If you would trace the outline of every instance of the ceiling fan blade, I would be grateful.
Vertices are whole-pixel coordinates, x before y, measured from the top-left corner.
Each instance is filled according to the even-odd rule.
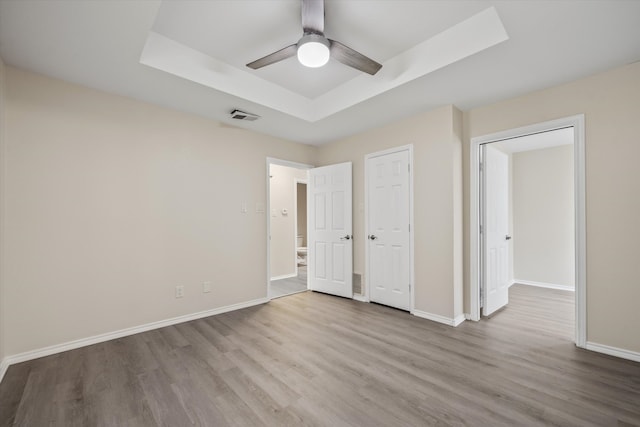
[[[324,0],[302,0],[302,26],[305,34],[309,33],[324,34]]]
[[[330,43],[330,54],[332,58],[346,65],[374,76],[382,67],[382,65],[352,49],[336,41],[329,39]]]
[[[297,44],[293,44],[261,58],[245,65],[248,67],[254,69],[258,69],[263,67],[283,60],[296,55],[297,51]]]

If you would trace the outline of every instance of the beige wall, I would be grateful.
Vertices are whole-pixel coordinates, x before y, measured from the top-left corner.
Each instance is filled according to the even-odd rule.
[[[348,161],[353,162],[354,249],[354,272],[365,273],[364,252],[366,241],[364,218],[364,155],[378,151],[410,144],[414,146],[414,187],[415,291],[415,309],[452,319],[462,313],[461,298],[462,277],[460,256],[462,252],[461,239],[461,201],[455,193],[460,180],[459,158],[460,154],[461,115],[453,106],[445,106],[398,122],[320,147],[318,153],[320,166]],[[456,290],[453,284],[460,283],[460,289]]]
[[[270,207],[272,212],[270,216],[271,232],[270,274],[272,278],[296,275],[296,216],[295,195],[297,191],[295,179],[305,180],[307,171],[281,165],[271,164],[270,169]],[[283,209],[287,210],[287,215],[283,214]]]
[[[5,307],[6,301],[4,287],[5,280],[4,279],[4,264],[3,260],[4,256],[4,184],[5,166],[5,98],[5,65],[0,57],[0,364],[6,355],[5,350],[6,321],[5,318]]]
[[[574,211],[573,145],[566,145],[558,147],[514,153],[512,157],[513,165],[513,224],[514,280],[519,281],[529,281],[571,287],[575,284]]]
[[[462,316],[464,313],[463,298],[464,300],[463,290],[463,273],[464,269],[463,262],[464,253],[463,240],[463,183],[462,158],[463,124],[463,115],[461,111],[452,106],[453,133],[452,138],[452,196],[453,200],[452,219],[452,238],[453,250],[452,254],[453,268],[453,317]]]
[[[5,320],[5,353],[10,355],[151,322],[266,297],[266,213],[256,213],[256,203],[266,204],[266,156],[312,164],[317,149],[242,130],[205,119],[6,67],[6,218],[2,231],[5,244]],[[175,285],[185,286],[185,298],[174,298]],[[201,282],[212,281],[212,293],[202,294]],[[241,213],[241,203],[247,202],[248,213]]]
[[[640,146],[637,141],[640,130],[640,64],[634,64],[567,84],[465,112],[446,106],[318,148],[291,143],[184,114],[6,67],[4,103],[6,116],[2,195],[5,201],[5,218],[0,230],[3,245],[0,311],[0,354],[9,355],[176,316],[266,297],[266,214],[256,214],[255,203],[265,203],[265,157],[275,157],[313,165],[353,161],[354,197],[355,272],[364,273],[364,154],[407,144],[414,144],[415,290],[417,310],[452,318],[460,314],[460,266],[464,265],[464,289],[468,290],[469,138],[580,113],[586,116],[588,341],[640,352],[640,336],[628,332],[640,329],[635,303],[640,299],[638,251],[640,203],[638,191]],[[175,285],[185,285],[185,298],[174,299]],[[211,280],[214,291],[202,295],[200,283]],[[239,207],[245,201],[250,212],[242,214]],[[464,246],[460,245],[460,222],[464,232]],[[468,310],[468,291],[464,303]]]
[[[468,232],[469,228],[469,138],[577,114],[585,114],[586,172],[587,306],[587,341],[640,352],[640,334],[629,332],[640,330],[640,318],[637,314],[637,303],[640,299],[640,264],[638,260],[640,236],[640,197],[638,184],[640,180],[639,158],[640,112],[640,63],[635,63],[570,83],[468,111],[464,113],[465,144],[464,148],[465,222],[465,290],[469,288]],[[468,311],[468,296],[464,304]]]

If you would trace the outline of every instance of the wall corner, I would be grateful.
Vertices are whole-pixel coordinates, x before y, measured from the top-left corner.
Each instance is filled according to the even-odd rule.
[[[453,317],[456,318],[462,316],[464,312],[464,261],[463,202],[463,156],[462,152],[463,140],[463,113],[456,107],[452,105],[452,169],[453,177],[452,184],[453,222],[452,226],[453,252]]]

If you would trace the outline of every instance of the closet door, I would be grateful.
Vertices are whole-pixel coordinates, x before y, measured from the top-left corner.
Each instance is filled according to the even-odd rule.
[[[410,201],[409,150],[403,150],[379,155],[371,155],[367,160],[367,211],[368,277],[371,301],[409,311],[411,301],[410,220]]]

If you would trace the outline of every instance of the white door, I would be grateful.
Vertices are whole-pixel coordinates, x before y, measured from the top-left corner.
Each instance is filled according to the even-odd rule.
[[[405,310],[410,310],[411,295],[410,290],[411,271],[410,256],[410,188],[409,165],[409,149],[387,154],[373,155],[367,159],[367,179],[368,259],[368,277],[371,301]]]
[[[483,256],[484,262],[483,274],[484,278],[484,298],[483,315],[487,316],[506,305],[508,301],[509,241],[508,218],[509,160],[508,155],[489,145],[483,145],[484,192],[484,221],[483,228],[484,252]]]
[[[344,297],[352,298],[353,247],[352,224],[352,164],[349,162],[340,164],[311,169],[309,175],[307,192],[308,238],[308,283],[311,290],[323,292]]]

